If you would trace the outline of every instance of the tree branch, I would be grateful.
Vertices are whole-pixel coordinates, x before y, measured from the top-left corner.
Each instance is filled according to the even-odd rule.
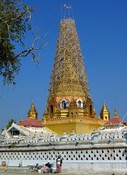
[[[30,48],[28,49],[26,49],[16,55],[15,58],[24,57],[29,56],[27,55],[32,54],[33,58],[34,56],[33,60],[36,62],[38,62],[38,59],[36,59],[36,53],[35,52],[40,50],[48,45],[48,42],[44,43],[46,44],[41,44],[37,47],[35,46],[37,41],[40,40],[40,37],[36,35],[35,39],[34,39],[32,44]]]

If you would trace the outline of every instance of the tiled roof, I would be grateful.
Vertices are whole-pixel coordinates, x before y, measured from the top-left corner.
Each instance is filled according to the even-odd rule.
[[[21,121],[19,125],[23,126],[27,126],[38,127],[44,127],[44,125],[42,123],[35,119],[29,118],[28,119]]]
[[[124,123],[124,120],[123,122],[121,118],[112,118],[112,119],[106,122],[105,125],[113,125],[111,124],[115,125],[120,123]]]

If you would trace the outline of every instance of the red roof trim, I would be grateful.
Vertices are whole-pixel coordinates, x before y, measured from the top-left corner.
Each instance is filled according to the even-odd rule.
[[[117,118],[112,118],[112,119],[106,122],[105,125],[109,125],[114,124],[124,123],[125,122],[121,120],[123,119]]]
[[[24,126],[38,127],[44,127],[44,125],[39,121],[35,119],[29,118],[23,121],[21,121],[19,125]]]

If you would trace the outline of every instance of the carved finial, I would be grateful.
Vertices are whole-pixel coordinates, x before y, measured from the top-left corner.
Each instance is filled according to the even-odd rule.
[[[108,111],[105,100],[102,108],[103,110],[104,111]]]

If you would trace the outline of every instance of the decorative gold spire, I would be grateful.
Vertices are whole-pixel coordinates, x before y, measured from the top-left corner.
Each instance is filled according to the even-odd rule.
[[[35,106],[33,100],[31,106],[31,107],[28,113],[28,118],[38,119],[38,113],[36,111]]]
[[[103,110],[104,111],[108,111],[105,101],[102,108]]]
[[[114,118],[119,118],[116,108],[115,106],[114,111]]]
[[[63,19],[65,20],[61,20],[60,27],[58,42],[56,50],[56,53],[54,65],[51,78],[50,84],[50,88],[49,93],[50,91],[49,97],[68,96],[86,97],[90,97],[90,94],[88,86],[88,82],[85,70],[84,65],[83,57],[81,52],[80,47],[78,36],[76,29],[75,22],[73,19]]]
[[[110,120],[110,113],[107,108],[105,101],[102,108],[102,109],[100,113],[100,117],[101,119],[106,121]]]

